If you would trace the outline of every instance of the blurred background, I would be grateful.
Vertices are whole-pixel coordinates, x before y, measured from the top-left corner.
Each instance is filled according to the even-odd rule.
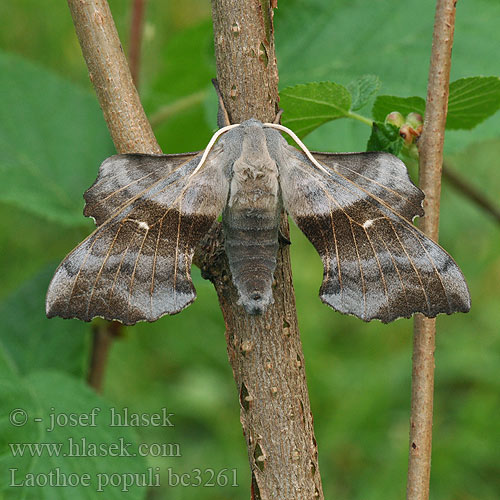
[[[175,428],[149,426],[125,430],[135,442],[178,444],[182,456],[111,462],[106,458],[36,460],[26,456],[14,466],[31,470],[57,465],[75,470],[138,470],[160,467],[162,487],[130,489],[129,498],[172,499],[248,499],[250,488],[246,449],[240,426],[238,397],[227,357],[223,321],[212,285],[192,269],[198,297],[195,303],[179,315],[125,329],[112,346],[102,396],[98,397],[85,387],[92,327],[82,322],[44,319],[44,296],[50,277],[63,256],[94,229],[92,221],[84,218],[82,193],[94,182],[99,164],[115,152],[91,87],[66,2],[21,0],[0,4],[0,199],[1,282],[0,289],[0,391],[2,444],[17,441],[62,441],[76,430],[67,428],[40,436],[34,426],[13,428],[5,419],[12,407],[28,407],[45,415],[52,410],[80,411],[95,406],[128,407],[130,412],[153,413],[164,407],[174,414]],[[322,304],[317,296],[322,277],[321,261],[303,235],[293,227],[291,252],[298,312],[325,496],[342,500],[385,500],[405,497],[411,379],[412,320],[399,320],[389,326],[340,315]],[[500,234],[498,221],[445,182],[442,190],[440,241],[461,267],[469,283],[472,299],[471,313],[438,318],[431,496],[436,500],[492,500],[500,497],[500,306]],[[280,0],[275,15],[276,44],[281,88],[301,82],[331,80],[345,85],[364,74],[376,74],[382,82],[380,94],[425,97],[434,12],[433,0],[414,2],[343,0]],[[147,1],[139,82],[140,95],[164,153],[202,150],[216,127],[216,99],[209,80],[215,76],[210,3],[203,0]],[[451,80],[475,75],[499,75],[500,3],[496,0],[462,0],[458,5]],[[486,198],[500,205],[500,113],[470,131],[447,131],[445,161]],[[328,151],[363,151],[371,129],[359,121],[337,120],[317,129],[304,141],[312,149]],[[177,471],[237,469],[237,487],[168,487],[165,473],[170,468]],[[126,52],[130,36],[131,0],[109,1]],[[100,498],[97,493],[77,489],[25,489],[25,498]],[[6,469],[12,454],[1,448],[0,462]],[[1,496],[20,499],[18,491],[6,488]],[[106,490],[105,499],[125,494],[116,488]],[[115,440],[120,433],[92,438]],[[359,113],[371,117],[369,104]]]

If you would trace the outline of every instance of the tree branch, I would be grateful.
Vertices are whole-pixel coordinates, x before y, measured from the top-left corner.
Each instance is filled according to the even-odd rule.
[[[131,76],[126,58],[122,48],[108,4],[106,0],[68,0],[76,31],[89,72],[89,76],[93,84],[109,130],[118,153],[136,152],[141,153],[160,154],[161,150],[157,142],[143,109]]]
[[[428,87],[425,118],[422,135],[419,142],[419,183],[426,196],[424,203],[425,216],[420,220],[420,229],[437,242],[438,236],[442,161],[445,129],[448,101],[449,79],[455,19],[456,0],[437,0]],[[413,351],[412,392],[410,438],[407,495],[407,500],[427,500],[429,496],[430,464],[431,459],[434,376],[435,319],[426,318],[420,314],[415,317]]]
[[[307,499],[323,498],[313,426],[305,374],[304,359],[297,322],[288,246],[281,247],[275,274],[274,301],[263,316],[248,316],[238,302],[238,294],[231,282],[227,261],[223,252],[219,227],[214,237],[204,246],[202,268],[205,276],[212,280],[217,291],[226,326],[226,336],[229,357],[238,390],[242,425],[246,441],[252,476],[252,499],[296,498]],[[278,74],[274,48],[273,13],[269,0],[212,0],[212,5],[218,82],[231,122],[237,123],[253,117],[263,121],[273,121],[278,109]],[[288,236],[288,219],[283,215],[281,229],[283,235]]]
[[[118,153],[135,152],[157,154],[161,151],[142,107],[128,67],[127,61],[122,49],[107,1],[103,0],[68,0],[69,6],[77,34],[89,72],[89,76],[93,84],[109,130]],[[100,325],[94,327],[91,360],[88,378],[89,384],[98,391],[101,389],[111,343],[113,338],[119,335],[121,325],[115,322],[109,322],[104,328]]]
[[[137,89],[138,87],[140,70],[141,48],[143,32],[144,14],[147,0],[133,0],[133,4],[130,29],[129,51],[129,61],[130,71],[134,83]]]

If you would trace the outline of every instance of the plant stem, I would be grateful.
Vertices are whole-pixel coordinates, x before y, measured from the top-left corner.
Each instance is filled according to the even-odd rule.
[[[472,185],[469,180],[463,179],[459,173],[453,168],[445,162],[443,165],[443,178],[453,187],[472,202],[482,209],[496,220],[497,223],[500,223],[500,208],[491,201],[485,197],[483,193]]]
[[[105,374],[109,351],[114,338],[119,337],[121,330],[121,324],[118,322],[97,322],[92,325],[92,346],[90,363],[90,367],[87,378],[89,385],[95,389],[98,393],[102,392],[102,387],[104,382]]]
[[[208,94],[208,90],[201,90],[201,91],[188,95],[162,107],[155,112],[150,117],[150,122],[153,127],[161,124],[172,116],[192,107],[203,102]]]
[[[123,52],[107,1],[103,0],[68,0],[68,3],[82,51],[89,70],[89,76],[93,84],[109,130],[117,152],[162,153],[142,107],[128,67],[127,61]],[[99,391],[101,387],[112,339],[118,335],[121,325],[114,322],[108,322],[104,330],[98,326],[93,336],[92,357],[88,378],[90,384]]]
[[[371,127],[373,126],[373,120],[357,113],[350,111],[349,111],[347,115],[348,118],[354,119],[363,123]]]
[[[304,359],[297,322],[288,246],[283,246],[278,253],[278,261],[275,274],[274,301],[263,316],[248,316],[238,302],[238,294],[231,282],[227,261],[221,247],[220,228],[218,238],[208,243],[203,253],[203,272],[215,285],[225,322],[228,353],[238,391],[242,427],[246,442],[252,477],[251,499],[322,499],[323,495],[318,465],[317,450],[305,374]],[[238,123],[253,117],[263,121],[273,121],[278,110],[278,75],[274,48],[273,13],[270,1],[212,0],[212,6],[218,82],[231,122]],[[281,229],[284,236],[289,234],[287,218],[283,215]]]
[[[441,177],[445,128],[448,102],[449,82],[456,7],[456,0],[437,0],[425,116],[423,131],[419,143],[419,183],[426,196],[424,202],[425,216],[420,219],[420,229],[436,242],[438,238]],[[433,397],[434,383],[435,319],[429,319],[420,314],[415,317],[414,328],[411,414],[407,496],[407,500],[427,500],[429,496],[430,469],[432,442]]]
[[[129,64],[130,70],[134,84],[138,89],[139,85],[140,64],[141,56],[141,49],[143,29],[144,14],[147,0],[133,0],[130,31],[129,50]]]

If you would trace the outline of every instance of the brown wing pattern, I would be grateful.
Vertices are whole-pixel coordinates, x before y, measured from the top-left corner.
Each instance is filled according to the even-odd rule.
[[[151,188],[154,183],[160,181],[176,169],[200,154],[200,152],[192,153],[168,155],[124,154],[113,156],[107,159],[101,164],[98,176],[94,184],[84,193],[85,204],[84,215],[93,217],[97,225],[100,225],[131,200]]]
[[[96,316],[111,320],[115,319],[130,325],[142,320],[153,321],[165,314],[178,313],[195,299],[195,293],[190,274],[194,248],[216,220],[225,205],[228,191],[228,183],[216,158],[219,153],[216,148],[208,157],[205,166],[193,176],[189,176],[199,162],[199,157],[188,156],[182,164],[177,156],[119,155],[104,163],[97,181],[86,193],[87,205],[85,213],[94,217],[100,227],[66,257],[55,273],[47,294],[47,315],[81,319],[87,321]]]
[[[394,210],[410,220],[414,217],[423,215],[422,203],[424,198],[423,192],[410,181],[406,167],[403,162],[393,155],[382,152],[354,153],[316,153],[312,155],[329,170],[351,181],[374,197],[382,200]]]
[[[285,160],[280,162],[280,181],[285,208],[318,251],[324,263],[324,279],[320,291],[321,299],[336,310],[357,316],[366,321],[374,319],[389,322],[399,317],[408,317],[418,311],[431,318],[439,314],[470,310],[470,299],[468,289],[460,269],[447,253],[410,223],[414,216],[422,214],[421,203],[423,197],[420,190],[411,183],[405,170],[400,169],[399,160],[387,155],[372,154],[336,155],[333,160],[327,155],[315,154],[316,158],[329,169],[330,175],[319,171],[301,152],[288,148]],[[377,167],[369,166],[372,159]],[[387,172],[378,172],[386,166]]]

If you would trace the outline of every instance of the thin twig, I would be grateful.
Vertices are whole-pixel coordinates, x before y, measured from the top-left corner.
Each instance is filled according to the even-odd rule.
[[[154,128],[164,122],[174,115],[186,110],[198,104],[202,103],[208,94],[208,90],[203,90],[183,97],[169,104],[163,106],[152,114],[150,116],[150,123]]]
[[[123,52],[107,1],[103,0],[68,0],[76,31],[89,72],[89,76],[93,84],[116,149],[120,153],[134,152],[159,154],[161,150],[152,131],[141,104],[128,67],[127,61]],[[101,387],[107,362],[109,349],[113,338],[118,335],[121,325],[112,321],[103,329],[99,327],[94,331],[91,362],[88,378],[90,384],[98,391]]]
[[[500,207],[496,206],[493,202],[486,198],[482,192],[471,184],[469,180],[463,179],[459,173],[455,171],[452,167],[445,162],[443,165],[443,177],[449,184],[470,201],[482,209],[496,220],[497,223],[500,223]]]
[[[137,89],[139,86],[140,65],[141,59],[141,48],[143,35],[144,15],[146,7],[146,0],[133,0],[130,30],[129,51],[129,64],[131,75]]]
[[[425,215],[420,221],[421,230],[434,240],[438,239],[439,212],[444,138],[448,100],[450,70],[456,7],[457,0],[437,0],[429,77],[425,118],[422,136],[419,142],[419,183],[426,196],[424,203]],[[429,496],[430,465],[431,459],[434,376],[435,321],[418,314],[415,319],[413,350],[412,392],[410,436],[407,494],[407,500],[427,500]]]
[[[118,322],[97,322],[92,325],[92,342],[91,355],[87,380],[90,386],[94,388],[98,393],[102,392],[108,356],[113,340],[121,335],[121,324]]]

